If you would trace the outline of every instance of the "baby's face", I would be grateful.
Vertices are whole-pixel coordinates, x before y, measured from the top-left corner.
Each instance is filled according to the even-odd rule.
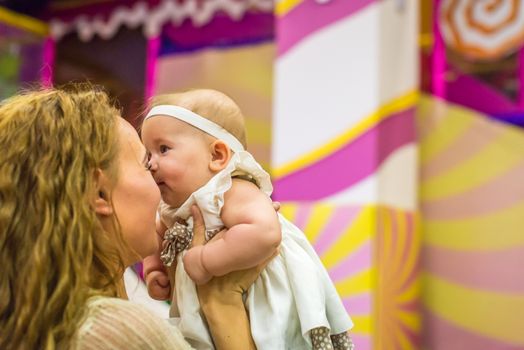
[[[192,193],[208,182],[214,176],[209,167],[212,157],[210,145],[206,140],[201,131],[186,123],[175,118],[167,116],[156,116],[146,120],[142,127],[142,140],[148,152],[152,174],[160,190],[163,201],[174,207],[180,207]]]

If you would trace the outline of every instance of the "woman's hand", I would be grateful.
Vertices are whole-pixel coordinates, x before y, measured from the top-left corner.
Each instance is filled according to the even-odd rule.
[[[203,219],[202,213],[197,205],[193,205],[191,208],[191,211],[193,219],[193,233],[192,246],[194,247],[204,245],[206,242],[206,236],[205,238],[206,230],[205,223]]]
[[[184,266],[185,271],[186,271],[191,279],[198,285],[206,283],[213,277],[205,268],[202,262],[202,257],[205,241],[205,234],[206,230],[204,221],[200,209],[194,204],[191,209],[193,220],[193,235],[192,246],[185,254],[183,258]]]

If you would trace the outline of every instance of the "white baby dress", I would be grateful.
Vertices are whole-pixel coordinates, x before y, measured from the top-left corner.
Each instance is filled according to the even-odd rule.
[[[344,307],[326,270],[302,231],[279,214],[282,233],[280,252],[267,266],[249,290],[245,304],[249,313],[252,335],[258,350],[312,349],[310,330],[320,327],[328,328],[331,334],[343,333],[352,328],[353,324]],[[262,191],[269,196],[272,191],[270,177],[247,151],[235,153],[227,167],[211,179],[208,183],[192,194],[180,208],[173,208],[162,202],[159,210],[161,219],[168,229],[173,226],[175,217],[179,217],[187,221],[191,229],[190,207],[196,203],[202,211],[207,232],[216,231],[225,227],[219,215],[224,203],[224,193],[230,189],[232,184],[232,174],[240,173],[252,177]],[[201,312],[195,285],[185,271],[182,258],[185,251],[177,255],[177,264],[175,278],[175,294],[176,304],[172,306],[171,316],[188,342],[198,350],[214,349],[212,340]]]

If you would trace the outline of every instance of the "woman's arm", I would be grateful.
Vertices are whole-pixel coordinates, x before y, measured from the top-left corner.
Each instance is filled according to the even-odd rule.
[[[195,247],[189,250],[184,258],[184,263],[191,278],[198,284],[205,283],[213,276],[221,276],[233,271],[250,268],[259,264],[273,255],[278,248],[281,240],[281,230],[277,215],[270,199],[253,184],[245,180],[233,179],[232,189],[225,193],[224,204],[221,214],[222,221],[228,229],[222,232],[220,236],[205,245]]]

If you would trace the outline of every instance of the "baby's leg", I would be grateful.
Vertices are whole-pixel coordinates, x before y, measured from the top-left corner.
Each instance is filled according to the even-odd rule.
[[[311,330],[310,335],[313,347],[313,350],[354,350],[354,345],[348,333],[346,332],[334,335],[330,335],[330,330],[325,327],[319,327]]]
[[[215,346],[217,350],[257,350],[252,337],[248,313],[244,305],[243,296],[258,277],[261,271],[267,264],[263,264],[250,269],[232,272],[224,276],[214,278],[204,285],[197,286],[197,290],[200,303],[208,324]]]
[[[333,345],[335,350],[354,350],[355,347],[353,343],[351,338],[347,332],[346,332],[330,336]]]

